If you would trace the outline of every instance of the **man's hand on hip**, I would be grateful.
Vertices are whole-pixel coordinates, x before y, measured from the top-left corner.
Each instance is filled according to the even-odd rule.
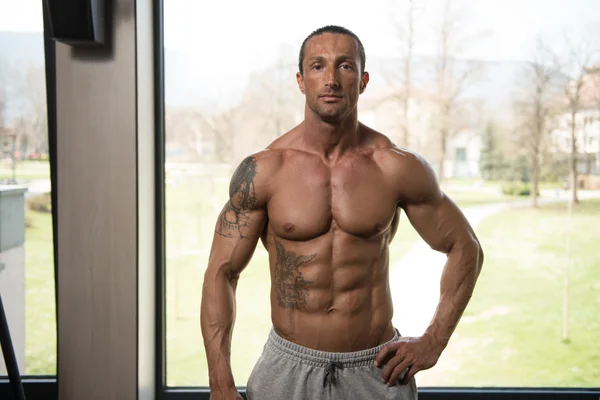
[[[383,381],[389,385],[395,384],[398,379],[405,370],[406,372],[401,382],[402,385],[407,385],[417,372],[431,368],[436,364],[442,352],[443,348],[431,338],[427,336],[419,337],[401,337],[399,340],[385,346],[377,355],[374,362],[376,367],[384,366],[382,375]]]

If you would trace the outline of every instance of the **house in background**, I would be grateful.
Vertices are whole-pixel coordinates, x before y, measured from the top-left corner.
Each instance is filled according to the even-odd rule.
[[[484,131],[485,118],[501,121],[511,121],[513,117],[514,90],[519,86],[519,78],[527,67],[528,63],[517,61],[479,61],[480,67],[472,81],[463,88],[461,95],[461,107],[465,107],[462,118],[456,118],[455,123],[463,124],[446,143],[444,167],[444,179],[481,179],[479,164],[482,142],[480,134]],[[401,94],[401,75],[402,60],[391,58],[371,59],[367,69],[372,73],[368,88],[361,96],[359,102],[359,120],[389,136],[400,147],[403,142],[403,104]],[[407,147],[421,154],[437,172],[441,153],[434,118],[438,113],[434,100],[435,58],[415,55],[411,69],[414,86],[411,90],[408,108],[408,120],[411,136]],[[455,73],[459,73],[469,67],[471,60],[454,60]]]
[[[448,142],[447,151],[448,156],[445,163],[446,178],[466,179],[471,178],[481,178],[479,165],[482,142],[481,137],[479,132],[471,129],[460,132]]]
[[[359,101],[359,120],[369,126],[387,135],[397,145],[403,148],[404,138],[404,118],[402,97],[390,90],[364,92]],[[413,88],[408,103],[408,125],[410,134],[407,148],[418,153],[426,159],[437,172],[441,152],[438,134],[433,127],[432,117],[435,105],[431,100],[431,96],[427,93]],[[447,140],[444,164],[444,179],[454,179],[480,178],[479,164],[481,145],[480,135],[476,127],[461,129]]]
[[[600,188],[600,65],[588,69],[588,73],[583,80],[583,85],[581,89],[580,106],[575,118],[576,124],[576,130],[575,134],[578,152],[577,169],[580,175],[578,179],[580,188]],[[557,128],[552,132],[550,148],[550,152],[570,154],[571,150],[571,124],[572,117],[570,112],[566,111],[558,117]]]

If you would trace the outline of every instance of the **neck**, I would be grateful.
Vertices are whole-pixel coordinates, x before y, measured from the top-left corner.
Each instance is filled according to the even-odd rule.
[[[360,125],[357,118],[357,109],[341,120],[334,122],[323,121],[320,117],[307,107],[305,115],[305,119],[302,125],[302,132],[304,147],[308,150],[316,152],[329,161],[335,161],[344,154],[344,152],[357,146],[360,140]]]

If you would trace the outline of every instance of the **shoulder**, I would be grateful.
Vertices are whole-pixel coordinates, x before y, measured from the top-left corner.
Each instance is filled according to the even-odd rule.
[[[269,165],[269,158],[265,156],[264,152],[259,152],[247,156],[239,163],[232,175],[229,184],[229,198],[233,207],[239,209],[259,209],[263,208],[268,200],[268,186],[267,181]]]
[[[392,144],[391,146],[377,148],[373,153],[374,160],[384,169],[390,169],[398,173],[416,172],[424,170],[432,170],[429,164],[419,153],[407,149],[396,146]]]
[[[418,203],[432,201],[437,199],[441,199],[442,193],[438,181],[437,175],[429,163],[419,153],[393,145],[386,147],[381,147],[374,152],[374,159],[384,173],[390,180],[392,184],[397,190],[399,201],[406,203]]]
[[[301,149],[301,138],[298,134],[298,126],[277,138],[264,149],[248,156],[241,162],[239,168],[246,170],[250,169],[255,172],[256,178],[260,180],[264,183],[272,182],[282,171],[284,166],[297,161],[305,161],[306,157],[315,157]]]
[[[280,168],[283,160],[283,153],[278,150],[265,149],[261,151],[251,154],[246,157],[240,162],[232,176],[232,181],[246,180],[253,183],[255,186],[260,183],[261,187],[269,182]]]
[[[383,134],[365,126],[363,129],[366,129],[366,136],[368,139],[370,149],[371,148],[374,161],[385,171],[400,173],[409,170],[428,168],[428,163],[417,153],[408,149],[400,147],[394,144],[390,138]]]

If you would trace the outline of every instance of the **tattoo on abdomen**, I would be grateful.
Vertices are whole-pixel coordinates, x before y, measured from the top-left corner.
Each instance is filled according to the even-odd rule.
[[[275,268],[275,273],[274,284],[277,296],[279,306],[286,309],[298,309],[306,307],[306,299],[309,293],[308,286],[311,282],[304,279],[299,269],[300,265],[310,262],[316,255],[303,256],[299,256],[292,252],[287,252],[283,245],[275,239],[277,254],[277,260]]]
[[[254,178],[256,175],[256,163],[253,157],[249,156],[239,166],[234,173],[230,182],[229,193],[230,198],[219,215],[217,224],[216,233],[223,236],[231,238],[247,238],[244,234],[248,223],[248,218],[250,213],[256,202],[254,186]]]

